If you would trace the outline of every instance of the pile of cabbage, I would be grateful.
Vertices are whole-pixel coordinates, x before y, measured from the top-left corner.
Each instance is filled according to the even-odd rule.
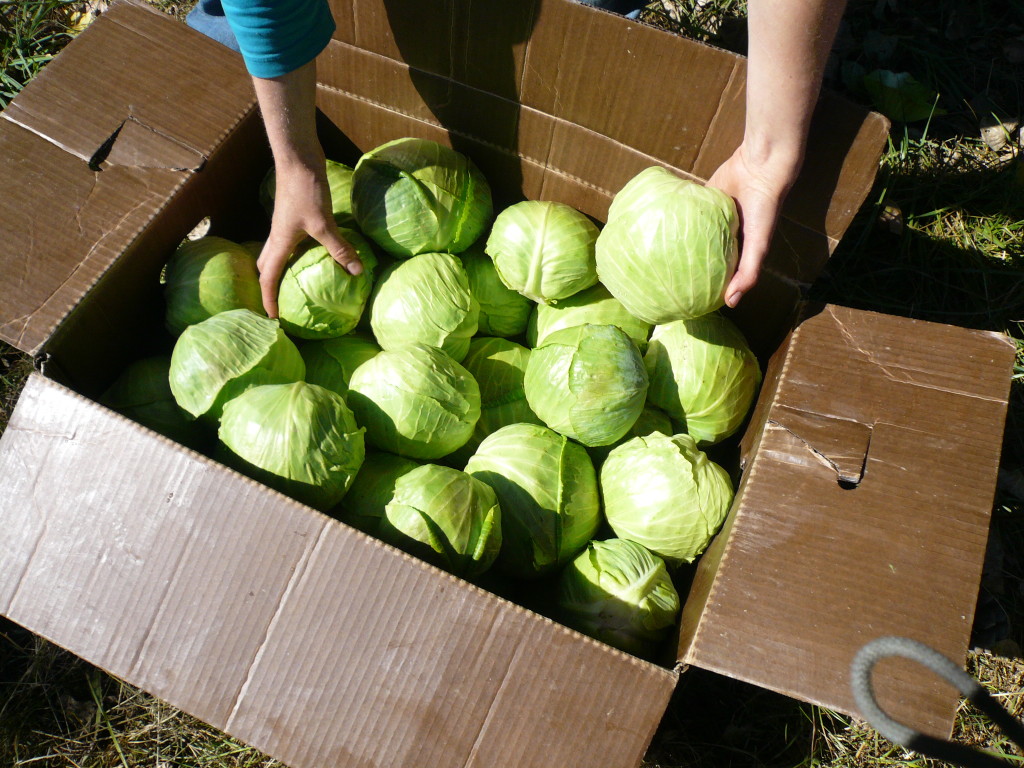
[[[672,575],[699,556],[722,525],[733,500],[733,479],[704,451],[735,434],[747,417],[762,374],[740,331],[718,309],[737,260],[737,214],[732,198],[654,167],[639,173],[616,194],[603,228],[565,203],[530,200],[494,212],[489,183],[468,157],[434,142],[406,137],[370,150],[353,168],[327,161],[336,220],[365,266],[360,276],[349,275],[313,240],[297,248],[282,278],[277,320],[263,313],[256,260],[262,245],[210,236],[185,242],[171,256],[162,275],[167,329],[175,340],[168,353],[133,362],[103,396],[105,404],[286,494],[450,572],[507,593],[587,634],[633,654],[655,658],[672,632],[681,608]],[[259,195],[270,213],[273,205],[272,173]]]

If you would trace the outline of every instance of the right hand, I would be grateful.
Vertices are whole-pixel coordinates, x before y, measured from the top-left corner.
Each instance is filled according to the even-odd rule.
[[[326,248],[333,258],[352,275],[360,274],[363,268],[356,251],[342,236],[333,217],[329,185],[326,178],[325,160],[321,156],[305,163],[279,164],[276,169],[275,201],[270,234],[257,261],[264,308],[270,318],[278,317],[278,291],[281,278],[292,254],[301,241],[310,236]]]

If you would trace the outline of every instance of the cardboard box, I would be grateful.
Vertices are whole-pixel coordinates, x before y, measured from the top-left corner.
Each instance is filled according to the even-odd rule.
[[[870,189],[888,127],[883,118],[828,96],[819,105],[805,172],[787,203],[763,278],[734,316],[769,367],[736,463],[744,468],[730,518],[695,572],[674,657],[661,666],[623,654],[415,560],[141,427],[93,402],[125,363],[162,342],[158,274],[169,253],[202,216],[211,216],[215,232],[242,239],[261,226],[254,190],[270,162],[250,82],[237,56],[143,6],[116,4],[62,53],[0,116],[0,174],[9,193],[0,200],[0,336],[39,360],[0,444],[0,612],[79,655],[293,766],[575,766],[621,768],[638,765],[681,674],[693,664],[845,712],[857,713],[847,685],[848,662],[859,645],[882,634],[908,634],[961,661],[965,657],[987,537],[1013,349],[1002,336],[831,306],[800,309],[800,291],[817,274]],[[349,161],[385,140],[410,134],[447,142],[473,156],[492,182],[499,205],[523,198],[562,200],[602,220],[614,190],[652,163],[703,180],[731,153],[741,137],[744,59],[566,0],[492,4],[453,0],[440,11],[410,0],[335,2],[338,34],[319,60],[322,136],[329,156]],[[956,695],[911,667],[893,663],[878,680],[882,701],[897,717],[936,734],[949,733]]]

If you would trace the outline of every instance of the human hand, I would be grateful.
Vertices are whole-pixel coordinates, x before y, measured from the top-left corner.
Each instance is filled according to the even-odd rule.
[[[799,164],[774,164],[752,162],[742,145],[714,172],[706,185],[717,188],[733,197],[737,205],[741,229],[740,242],[741,252],[737,269],[725,290],[724,296],[727,306],[735,307],[741,299],[757,282],[784,199],[795,178]]]
[[[269,317],[278,317],[278,291],[281,278],[294,249],[308,235],[324,246],[335,260],[352,275],[359,275],[363,268],[355,250],[342,236],[333,217],[330,194],[325,168],[325,162],[321,156],[307,163],[279,164],[276,170],[275,200],[270,234],[257,261],[264,308]]]

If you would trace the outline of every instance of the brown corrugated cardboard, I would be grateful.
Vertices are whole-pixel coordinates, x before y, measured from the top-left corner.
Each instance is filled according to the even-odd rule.
[[[0,117],[0,169],[23,194],[0,201],[0,217],[11,234],[0,243],[0,334],[43,359],[46,376],[33,376],[0,444],[0,519],[10,535],[0,544],[0,609],[35,631],[299,768],[329,765],[632,766],[638,763],[673,689],[678,671],[631,658],[407,557],[145,430],[91,402],[131,356],[162,341],[158,272],[174,246],[204,214],[221,235],[255,238],[266,225],[254,193],[269,160],[249,82],[236,57],[175,22],[121,3],[84,33]],[[900,629],[962,660],[971,623],[991,502],[1012,349],[997,336],[831,307],[809,314],[790,335],[802,286],[813,279],[869,190],[887,126],[883,119],[828,97],[818,111],[806,170],[786,207],[763,279],[734,315],[770,367],[742,449],[746,467],[728,525],[702,560],[686,605],[677,659],[852,712],[845,676],[851,650],[875,636]],[[334,5],[339,31],[319,62],[322,137],[329,156],[353,162],[363,150],[402,135],[443,140],[471,154],[492,181],[499,204],[525,197],[563,200],[601,219],[614,192],[637,171],[656,163],[704,179],[738,142],[743,100],[743,59],[565,0],[517,4],[453,2],[442,15],[410,0],[361,0]],[[908,723],[947,732],[956,698],[900,674],[885,690]],[[95,99],[75,96],[80,125],[63,126],[60,100],[115,45],[122,70]],[[952,418],[972,429],[969,440],[948,433]]]

